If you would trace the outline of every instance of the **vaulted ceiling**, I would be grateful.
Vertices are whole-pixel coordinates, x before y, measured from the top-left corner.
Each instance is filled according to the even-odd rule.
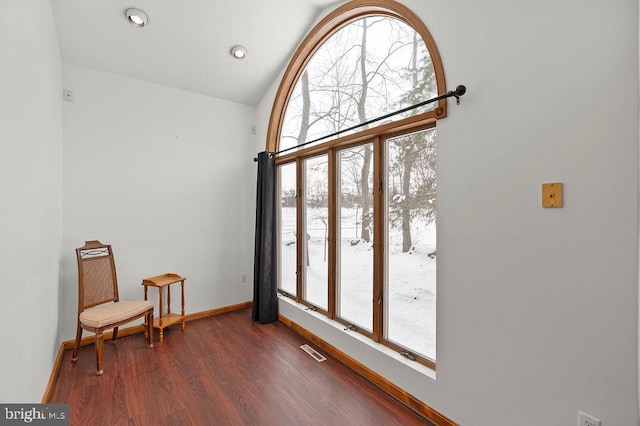
[[[51,0],[63,62],[87,67],[232,101],[252,105],[258,104],[279,73],[284,68],[295,49],[324,9],[342,2],[332,0],[72,0]],[[132,7],[143,10],[148,15],[148,24],[142,29],[129,24],[125,16],[125,10]],[[248,53],[244,60],[236,60],[230,54],[230,47],[239,44],[245,46]]]

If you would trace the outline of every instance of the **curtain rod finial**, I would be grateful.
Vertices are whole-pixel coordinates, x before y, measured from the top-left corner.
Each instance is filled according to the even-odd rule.
[[[458,85],[454,91],[451,91],[447,94],[456,98],[456,102],[459,106],[460,102],[460,97],[466,93],[466,87],[463,85]]]

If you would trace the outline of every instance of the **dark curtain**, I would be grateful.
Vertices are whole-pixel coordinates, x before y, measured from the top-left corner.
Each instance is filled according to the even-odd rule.
[[[278,320],[278,307],[276,274],[277,270],[276,255],[276,175],[275,157],[272,153],[260,152],[258,158],[256,205],[255,242],[254,265],[254,290],[252,310],[252,319],[261,323],[270,323]]]

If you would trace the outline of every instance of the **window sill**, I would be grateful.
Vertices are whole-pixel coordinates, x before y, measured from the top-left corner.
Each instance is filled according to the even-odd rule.
[[[407,367],[416,372],[429,379],[436,380],[436,371],[418,362],[407,359],[394,350],[383,345],[375,342],[369,338],[357,332],[346,330],[344,325],[336,321],[330,319],[321,313],[310,310],[304,305],[300,304],[288,297],[284,297],[279,294],[278,297],[280,303],[285,303],[301,313],[306,314],[316,320],[338,331],[350,339],[354,339],[369,348],[397,363]],[[327,340],[325,336],[319,335],[312,330],[308,330],[312,333],[316,334],[319,338],[336,347],[364,365],[366,364],[363,360],[357,359],[350,353],[353,351],[347,351],[337,345],[333,342]],[[285,312],[284,316],[291,320],[295,321],[295,319],[289,317]],[[285,311],[291,310],[285,307]]]

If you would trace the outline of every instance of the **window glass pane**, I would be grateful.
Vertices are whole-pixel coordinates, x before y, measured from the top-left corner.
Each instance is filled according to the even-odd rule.
[[[373,163],[372,158],[373,144],[363,145],[339,151],[338,158],[338,256],[337,260],[338,270],[337,278],[338,316],[371,332],[373,328],[373,197]]]
[[[423,40],[415,30],[398,19],[372,15],[351,22],[339,30],[324,42],[314,54],[301,74],[295,86],[285,112],[279,148],[286,149],[359,124],[430,98],[437,94],[435,72],[429,52]],[[388,118],[386,122],[393,121],[434,108],[436,104],[430,104],[419,109]]]
[[[436,151],[436,133],[435,128],[389,139],[386,143],[387,158],[386,177],[387,186],[386,197],[386,229],[385,332],[385,337],[390,341],[435,361],[436,301],[436,178],[435,173]]]
[[[280,205],[278,210],[279,244],[280,245],[278,279],[280,289],[292,295],[296,296],[296,187],[296,163],[288,163],[278,167],[278,185],[280,197]]]
[[[304,161],[305,184],[304,199],[304,247],[303,251],[304,289],[304,299],[308,302],[323,309],[328,310],[328,162],[327,155],[322,155]]]

